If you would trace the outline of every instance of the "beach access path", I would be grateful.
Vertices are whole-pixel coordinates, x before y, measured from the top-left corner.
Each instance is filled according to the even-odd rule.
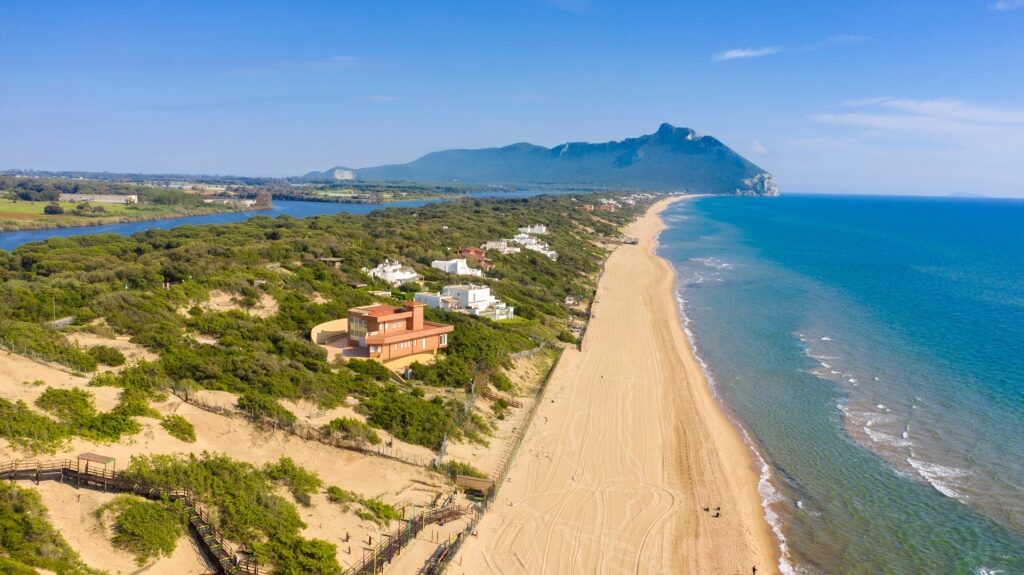
[[[661,200],[627,230],[627,235],[639,237],[639,246],[620,245],[606,263],[582,351],[567,350],[558,365],[521,450],[495,502],[448,572],[454,575],[491,573],[540,575],[588,573],[741,574],[778,572],[777,547],[765,518],[758,490],[758,473],[747,445],[714,398],[682,328],[674,296],[675,277],[669,264],[654,254],[657,234],[663,227],[659,214],[673,199]]]

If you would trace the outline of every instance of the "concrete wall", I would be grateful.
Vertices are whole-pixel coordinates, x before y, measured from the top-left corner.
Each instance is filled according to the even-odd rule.
[[[348,318],[334,320],[315,326],[311,331],[310,338],[316,344],[321,345],[334,338],[348,331]]]

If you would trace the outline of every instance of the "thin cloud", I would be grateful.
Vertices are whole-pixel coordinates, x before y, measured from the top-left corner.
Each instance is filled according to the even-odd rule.
[[[912,134],[967,136],[975,135],[1002,136],[1018,141],[1024,134],[1024,108],[1002,108],[970,103],[950,98],[926,99],[914,99],[881,97],[849,100],[840,104],[844,108],[853,108],[855,111],[811,114],[809,118],[820,123],[857,127],[876,132],[894,132]]]
[[[768,153],[768,149],[759,141],[756,140],[752,142],[751,148],[755,154],[761,155],[765,155]]]
[[[712,61],[725,61],[737,59],[741,59],[758,58],[776,54],[783,51],[783,48],[776,46],[767,46],[769,47],[751,48],[740,48],[728,50],[716,53],[712,55]]]
[[[783,52],[811,52],[841,46],[860,44],[870,40],[869,36],[846,34],[831,36],[816,44],[801,46],[771,46],[752,48],[739,48],[718,52],[712,55],[712,62],[725,61],[739,59],[759,58]]]
[[[1024,8],[1024,0],[1001,0],[989,5],[989,10],[1000,11],[1010,11]]]

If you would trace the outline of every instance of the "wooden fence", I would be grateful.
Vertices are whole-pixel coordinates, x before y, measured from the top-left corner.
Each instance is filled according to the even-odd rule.
[[[243,410],[239,408],[212,404],[184,389],[172,388],[172,393],[183,401],[203,410],[230,418],[241,417],[248,419],[261,429],[279,431],[290,434],[309,441],[314,441],[337,448],[357,452],[364,455],[371,455],[418,467],[425,467],[430,464],[430,458],[408,453],[386,446],[374,446],[365,442],[346,439],[335,434],[327,433],[320,427],[298,422],[287,423],[250,411]]]

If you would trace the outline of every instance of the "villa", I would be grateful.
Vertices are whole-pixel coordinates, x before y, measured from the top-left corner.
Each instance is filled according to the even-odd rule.
[[[412,268],[407,266],[403,266],[397,261],[393,262],[387,260],[372,269],[364,268],[361,270],[372,277],[381,279],[392,285],[396,286],[406,282],[415,281],[423,277]]]
[[[416,301],[409,301],[400,306],[378,304],[348,309],[348,345],[365,350],[369,358],[384,361],[415,354],[432,352],[448,347],[448,334],[454,331],[454,326],[425,321],[423,317],[424,304]]]
[[[424,292],[415,294],[415,300],[429,307],[490,319],[496,321],[514,318],[514,307],[509,306],[492,295],[489,287],[481,285],[468,284],[466,285],[453,285],[445,286],[440,293],[434,293]]]
[[[483,249],[474,247],[465,247],[459,250],[459,255],[469,260],[475,261],[482,270],[487,271],[493,269],[493,262],[486,257],[486,253]]]
[[[494,250],[504,255],[519,253],[521,248],[513,246],[509,246],[509,240],[498,240],[494,241],[488,241],[481,246],[481,249],[486,250]]]
[[[525,233],[520,233],[513,237],[512,241],[521,245],[526,249],[540,253],[552,260],[557,260],[558,254],[554,251],[544,242],[536,238]]]
[[[470,268],[465,258],[446,260],[435,260],[431,262],[431,267],[447,273],[464,276],[483,277],[483,270]]]
[[[535,225],[527,226],[518,228],[518,231],[523,234],[537,234],[541,235],[549,233],[546,225],[542,224],[537,224]]]

